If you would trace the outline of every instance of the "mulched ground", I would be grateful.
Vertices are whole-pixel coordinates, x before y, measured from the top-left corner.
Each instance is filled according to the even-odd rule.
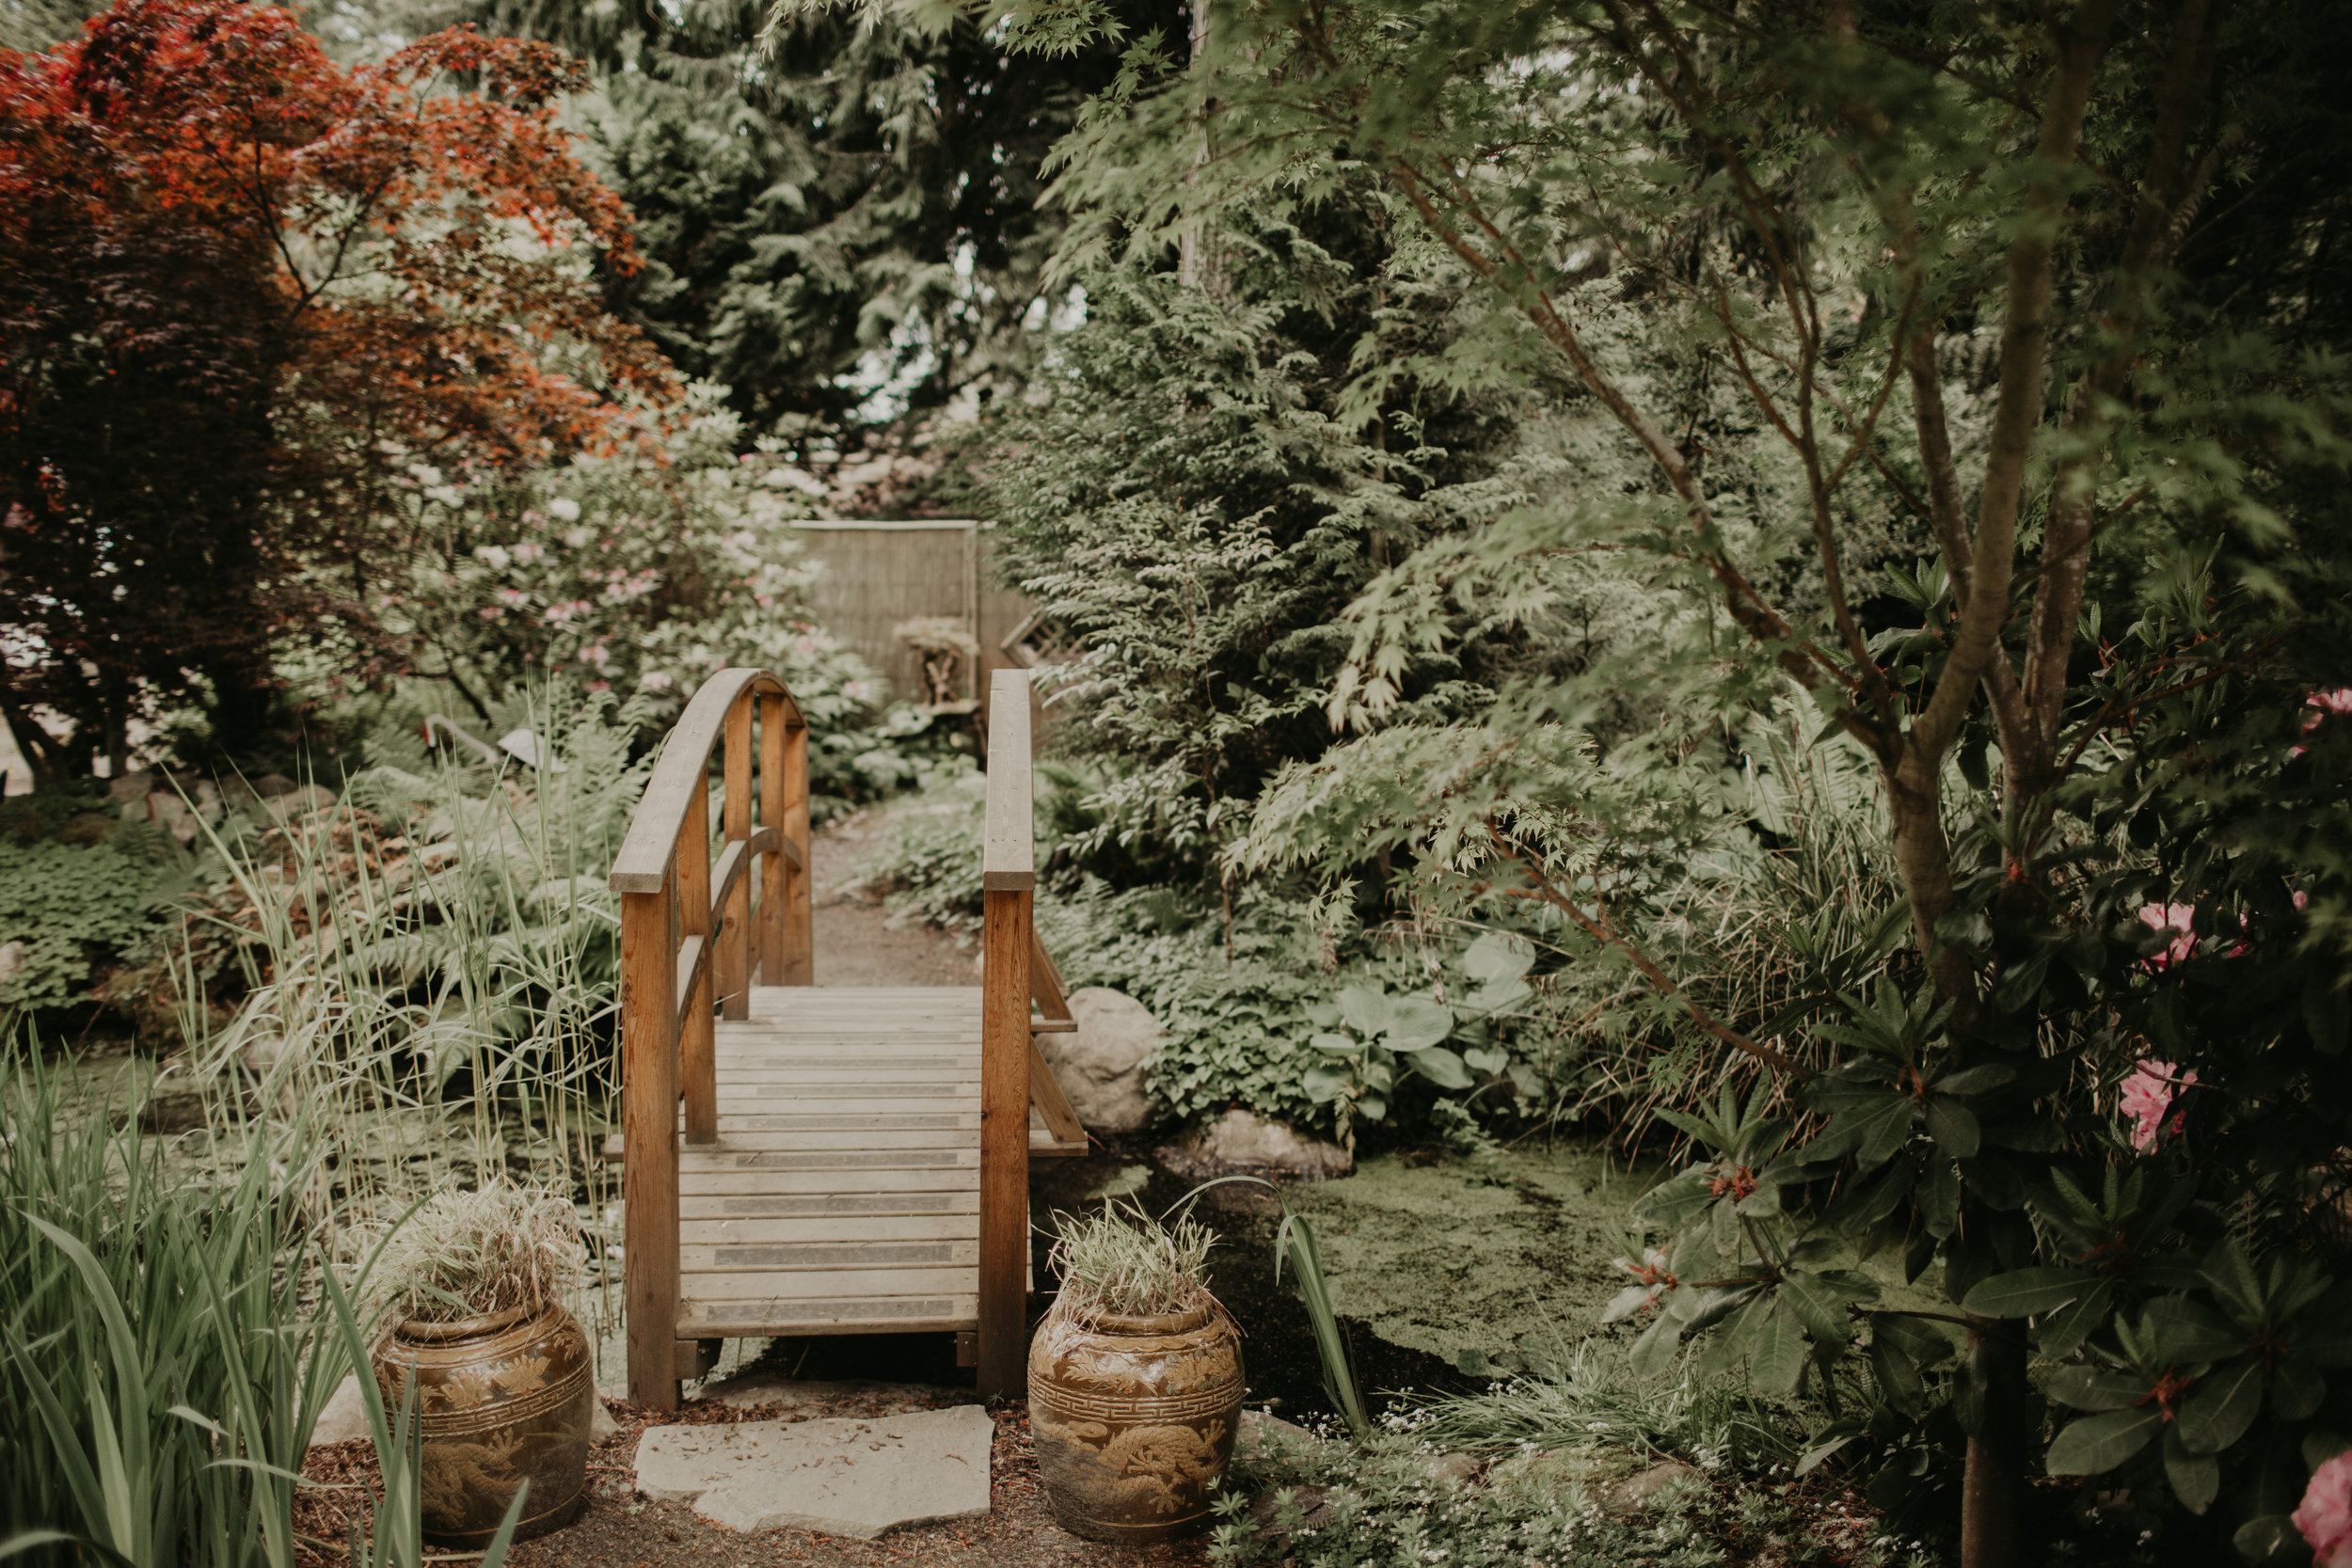
[[[631,1458],[647,1425],[673,1423],[722,1423],[783,1418],[872,1417],[907,1405],[852,1395],[822,1402],[731,1408],[715,1401],[699,1401],[668,1417],[609,1400],[606,1405],[623,1430],[590,1451],[589,1503],[571,1527],[513,1549],[507,1560],[517,1568],[736,1568],[784,1562],[852,1568],[962,1563],[980,1568],[1171,1568],[1206,1562],[1203,1539],[1149,1549],[1104,1546],[1072,1537],[1055,1523],[1041,1489],[1023,1407],[995,1410],[996,1434],[992,1463],[992,1514],[984,1520],[903,1528],[872,1542],[789,1529],[739,1532],[699,1517],[686,1505],[647,1501],[633,1493]],[[310,1540],[302,1568],[347,1568],[347,1551],[322,1548],[346,1540],[352,1522],[367,1528],[367,1508],[381,1484],[372,1448],[363,1440],[312,1449],[305,1474],[335,1489],[305,1492],[295,1509],[295,1528]],[[969,1396],[940,1389],[935,1406],[968,1402]]]

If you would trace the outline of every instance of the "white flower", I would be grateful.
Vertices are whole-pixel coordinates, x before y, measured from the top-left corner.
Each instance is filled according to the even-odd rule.
[[[578,502],[568,498],[558,498],[548,502],[548,512],[557,519],[566,522],[574,522],[580,518],[581,510]]]

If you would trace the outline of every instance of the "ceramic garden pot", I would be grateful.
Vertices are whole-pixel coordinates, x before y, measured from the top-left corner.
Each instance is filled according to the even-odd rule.
[[[582,1505],[595,1392],[589,1343],[572,1314],[559,1306],[532,1316],[526,1307],[449,1323],[400,1322],[389,1327],[374,1351],[373,1367],[389,1415],[399,1409],[405,1380],[413,1375],[422,1449],[419,1481],[425,1537],[437,1544],[474,1548],[488,1544],[522,1481],[531,1484],[514,1539],[528,1539],[567,1525]]]
[[[1061,1527],[1088,1540],[1140,1544],[1169,1540],[1208,1527],[1214,1488],[1232,1457],[1245,1388],[1238,1330],[1222,1309],[1203,1307],[1186,1313],[1147,1318],[1106,1317],[1088,1323],[1050,1312],[1033,1338],[1028,1366],[1028,1399],[1032,1434],[1050,1504]]]

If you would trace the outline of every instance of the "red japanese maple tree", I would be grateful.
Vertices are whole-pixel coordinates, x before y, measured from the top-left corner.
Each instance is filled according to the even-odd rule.
[[[254,741],[274,699],[273,654],[296,641],[326,641],[347,667],[388,668],[400,653],[375,627],[385,564],[405,548],[384,498],[422,465],[448,471],[540,461],[628,436],[619,400],[664,397],[674,374],[640,336],[605,312],[599,278],[635,269],[627,210],[574,155],[555,105],[582,81],[580,66],[548,46],[450,30],[356,70],[337,66],[288,10],[220,0],[123,0],[73,40],[36,56],[0,51],[0,708],[39,771],[79,771],[101,754],[121,767],[129,720],[162,700],[200,699],[229,751]]]

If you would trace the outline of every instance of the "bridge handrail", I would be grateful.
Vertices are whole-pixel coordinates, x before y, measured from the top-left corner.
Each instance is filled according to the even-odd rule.
[[[679,716],[634,814],[610,879],[622,897],[621,981],[626,1287],[632,1401],[664,1406],[675,1402],[679,1275],[677,1108],[682,1088],[688,1143],[717,1141],[714,1006],[731,1020],[747,1019],[755,972],[771,986],[812,984],[807,723],[781,679],[761,669],[729,668],[706,680]],[[708,764],[723,747],[723,847],[713,863],[709,843]],[[755,709],[757,717],[758,798],[754,800]],[[751,900],[755,859],[760,895],[755,912]]]

